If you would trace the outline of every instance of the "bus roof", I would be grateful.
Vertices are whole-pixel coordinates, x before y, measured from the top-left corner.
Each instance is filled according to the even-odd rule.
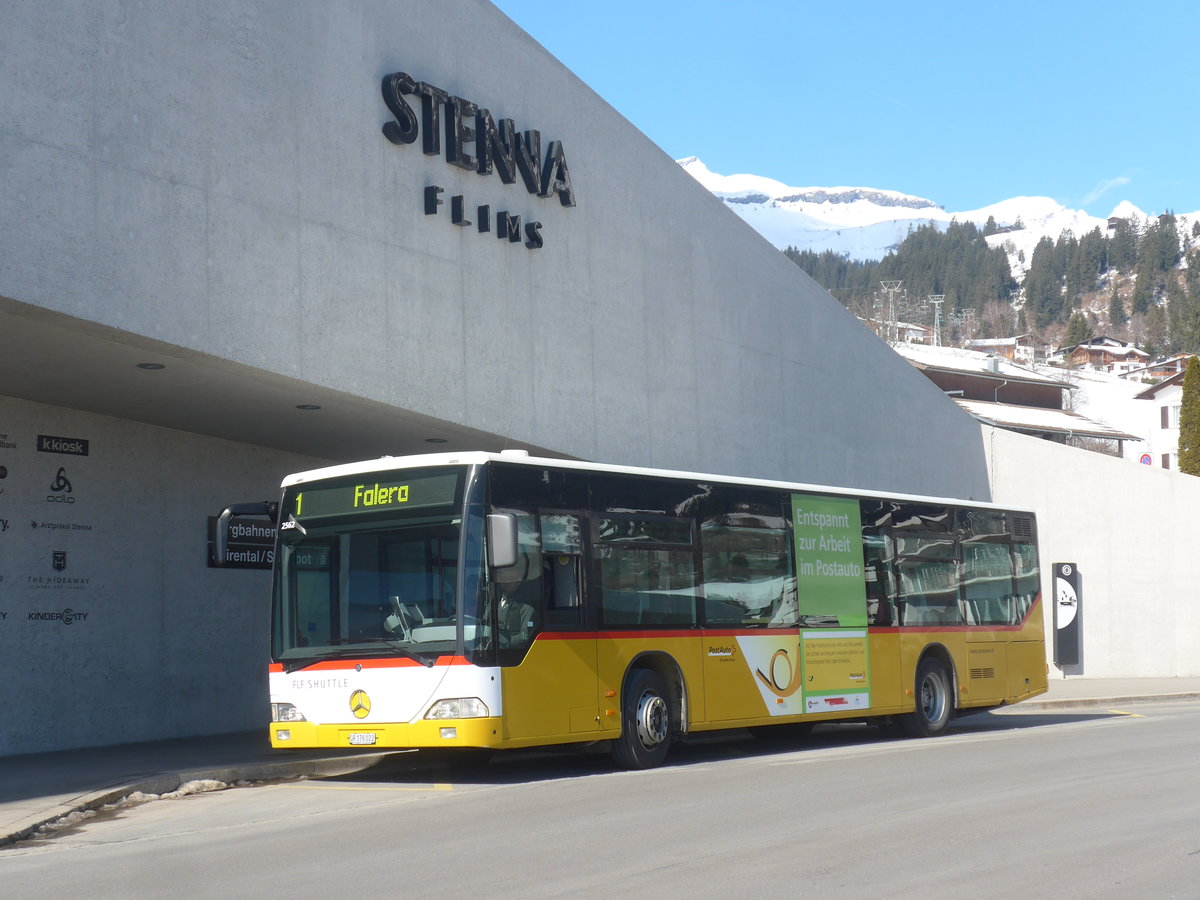
[[[282,488],[324,479],[423,467],[480,465],[490,462],[500,462],[534,467],[568,469],[576,471],[636,475],[830,494],[863,498],[880,498],[1033,513],[1033,509],[1008,506],[970,499],[940,497],[771,480],[675,470],[597,463],[578,460],[536,457],[523,450],[506,450],[501,452],[481,451],[447,452],[393,457],[385,456],[370,460],[335,465],[288,475],[282,482]]]

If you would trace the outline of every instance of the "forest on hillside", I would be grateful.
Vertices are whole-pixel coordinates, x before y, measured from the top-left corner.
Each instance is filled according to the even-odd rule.
[[[880,261],[856,261],[832,251],[785,250],[786,255],[860,318],[877,321],[887,317],[890,298],[895,316],[907,322],[932,325],[931,297],[941,297],[942,337],[945,344],[973,338],[993,338],[1033,332],[1046,342],[1067,340],[1071,343],[1101,334],[1132,341],[1153,354],[1200,351],[1200,246],[1200,221],[1183,234],[1174,215],[1168,213],[1142,227],[1136,220],[1118,219],[1105,232],[1098,228],[1079,238],[1067,231],[1056,240],[1044,236],[1033,250],[1022,281],[1014,278],[1005,248],[989,246],[984,237],[1000,230],[991,219],[982,230],[972,223],[951,222],[944,230],[927,224],[914,228],[898,246]],[[904,293],[888,298],[880,282],[902,280]]]

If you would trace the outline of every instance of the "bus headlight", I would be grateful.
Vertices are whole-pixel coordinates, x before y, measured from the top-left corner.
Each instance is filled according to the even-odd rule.
[[[426,715],[426,719],[455,719],[489,717],[489,711],[485,703],[480,698],[450,698],[437,701],[430,708]]]
[[[300,722],[307,721],[303,715],[292,703],[271,703],[272,722]]]

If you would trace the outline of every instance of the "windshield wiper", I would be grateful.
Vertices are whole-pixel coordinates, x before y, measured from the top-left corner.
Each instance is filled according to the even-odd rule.
[[[427,667],[432,667],[436,659],[427,659],[391,639],[379,637],[348,637],[335,639],[327,642],[331,645],[366,643],[384,644],[401,655],[414,660]],[[362,654],[371,655],[372,651],[364,649],[343,651],[336,655],[340,657],[350,657]]]
[[[364,655],[375,655],[376,651],[364,648],[339,651],[339,652],[281,662],[284,673],[289,674],[327,660],[341,658],[351,658]],[[414,660],[428,668],[434,665],[436,658],[428,659],[386,638],[374,637],[360,637],[356,638],[341,638],[328,641],[329,646],[354,643],[383,643],[399,654]]]
[[[284,673],[289,674],[303,669],[322,661],[327,657],[323,657],[308,658],[286,661],[282,663]]]

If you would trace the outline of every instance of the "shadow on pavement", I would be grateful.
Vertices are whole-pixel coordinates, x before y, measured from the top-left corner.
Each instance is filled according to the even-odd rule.
[[[466,785],[507,785],[620,773],[612,761],[606,741],[591,745],[497,752],[484,763],[466,753],[459,759],[439,751],[415,751],[391,756],[372,767],[349,775],[320,779],[327,782],[384,783],[432,783],[449,782]],[[852,723],[818,726],[806,738],[759,738],[742,729],[693,735],[673,746],[664,769],[735,759],[767,759],[785,754],[859,746],[883,746],[893,743],[911,743],[913,739],[895,736],[876,724]],[[946,736],[1028,729],[1071,723],[1116,718],[1122,714],[1089,710],[1085,712],[977,713],[954,719]]]

